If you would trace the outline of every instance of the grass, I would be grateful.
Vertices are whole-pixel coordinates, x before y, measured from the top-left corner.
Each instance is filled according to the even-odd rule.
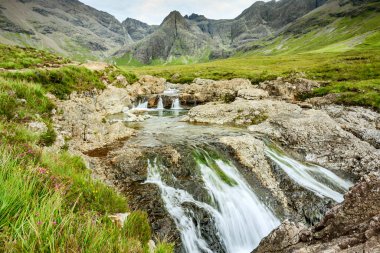
[[[94,89],[104,89],[105,86],[100,79],[100,73],[90,71],[87,68],[74,66],[67,66],[58,69],[48,70],[30,70],[19,72],[5,72],[0,74],[5,78],[20,81],[32,82],[40,84],[47,92],[50,92],[56,96],[61,99],[65,99],[74,91],[86,91]]]
[[[0,68],[11,69],[19,69],[35,67],[40,67],[53,65],[60,64],[64,64],[69,62],[69,60],[55,55],[48,52],[31,48],[25,48],[14,46],[0,45]]]
[[[99,73],[89,72],[81,68],[64,67],[64,69],[51,72],[37,70],[8,74],[0,78],[0,234],[0,252],[118,252],[145,253],[148,249],[147,243],[151,238],[150,226],[146,213],[139,211],[133,212],[123,228],[118,227],[108,216],[115,213],[123,213],[129,211],[127,200],[105,184],[92,178],[91,171],[87,169],[81,158],[74,156],[63,150],[57,153],[42,148],[54,143],[55,133],[52,127],[51,110],[56,107],[46,96],[47,91],[67,96],[68,92],[94,89],[99,83]],[[47,124],[47,131],[40,133],[32,132],[26,125],[33,120]],[[173,252],[173,245],[161,241],[157,246],[157,252]]]
[[[180,83],[187,83],[191,82],[196,78],[203,78],[217,80],[239,78],[247,78],[254,84],[267,80],[274,79],[279,76],[290,76],[296,73],[302,73],[306,78],[326,82],[333,86],[337,84],[351,86],[358,82],[369,82],[380,79],[380,48],[365,49],[361,48],[344,52],[308,53],[301,53],[286,55],[272,55],[268,56],[260,55],[242,55],[223,60],[218,60],[200,64],[169,66],[147,66],[138,68],[126,67],[122,68],[128,71],[133,72],[137,75],[148,74],[166,78],[169,82]],[[380,95],[376,90],[378,89],[378,82],[374,82],[372,90],[366,89],[359,92],[354,92],[352,99],[349,104],[357,105],[355,95],[362,96],[362,92],[376,92],[368,98],[371,99],[359,105],[369,106],[379,110],[378,106],[373,107],[373,105]],[[176,73],[179,78],[172,78]]]
[[[298,21],[279,36],[274,38],[266,38],[252,43],[251,47],[255,49],[245,53],[239,52],[232,58],[195,64],[144,66],[124,66],[123,69],[133,72],[137,75],[148,74],[166,78],[169,82],[178,83],[190,83],[196,78],[203,78],[217,80],[239,78],[247,78],[254,84],[281,76],[287,77],[295,73],[301,73],[307,78],[328,83],[327,86],[310,94],[305,94],[305,97],[316,96],[331,93],[342,93],[337,102],[349,105],[360,105],[370,107],[380,111],[378,101],[380,97],[379,90],[380,68],[380,32],[379,28],[380,18],[379,12],[380,6],[378,2],[368,3],[358,6],[352,6],[348,4],[341,8],[336,6],[335,1],[330,1],[326,8],[322,7],[319,11],[306,16]],[[352,88],[357,85],[357,89]]]

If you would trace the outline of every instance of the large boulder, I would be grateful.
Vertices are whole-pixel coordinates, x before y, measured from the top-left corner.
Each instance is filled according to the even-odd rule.
[[[131,106],[131,100],[127,90],[123,88],[119,88],[110,85],[98,96],[96,98],[96,109],[99,111],[103,111],[107,114],[114,114],[122,112],[125,107],[127,107]]]
[[[154,76],[145,75],[140,78],[139,81],[129,86],[128,87],[129,94],[133,97],[143,96],[147,95],[156,94],[160,94],[164,92],[166,83],[166,80],[163,78],[154,77]]]
[[[217,81],[197,78],[193,83],[189,84],[185,84],[180,88],[181,92],[181,102],[185,104],[198,103],[196,104],[220,100],[226,102],[231,102],[237,97],[239,89],[240,90],[253,88],[251,82],[247,79],[237,79]]]

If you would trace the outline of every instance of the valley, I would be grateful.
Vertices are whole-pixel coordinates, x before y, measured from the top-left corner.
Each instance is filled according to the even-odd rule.
[[[252,5],[234,19],[212,20],[199,13],[186,15],[174,10],[158,25],[152,25],[130,18],[120,21],[111,15],[75,0],[0,0],[0,252],[94,252],[177,253],[380,252],[380,5],[376,0],[306,0],[252,1]]]

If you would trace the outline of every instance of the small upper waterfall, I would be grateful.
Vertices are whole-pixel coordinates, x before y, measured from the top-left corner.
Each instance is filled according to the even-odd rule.
[[[273,160],[280,168],[284,170],[289,177],[300,185],[309,190],[322,197],[328,197],[334,200],[339,203],[344,200],[343,195],[353,184],[349,181],[342,179],[332,172],[322,167],[315,165],[308,164],[304,164],[293,159],[287,156],[280,150],[276,148],[267,146],[266,151],[267,156]]]
[[[179,98],[175,98],[173,101],[171,108],[173,110],[179,110],[183,109],[181,106]]]
[[[248,253],[258,246],[260,240],[268,234],[281,223],[273,214],[259,199],[239,172],[231,163],[224,161],[218,157],[212,158],[206,151],[197,149],[194,153],[194,158],[199,168],[202,179],[204,183],[204,187],[207,191],[210,198],[210,202],[206,203],[198,201],[189,193],[181,189],[176,189],[166,184],[161,175],[167,169],[156,161],[150,161],[148,167],[148,176],[147,183],[153,183],[159,186],[161,190],[161,195],[167,210],[175,221],[177,227],[181,234],[182,241],[185,251],[189,253],[204,252],[213,253],[205,238],[202,237],[198,223],[194,221],[194,217],[191,210],[186,209],[184,203],[191,203],[208,212],[210,215],[217,231],[217,236],[227,252],[232,253]]]
[[[146,102],[139,102],[138,106],[132,109],[143,110],[147,110],[148,108],[148,101],[144,101]]]
[[[158,110],[164,110],[163,100],[161,96],[160,96],[158,100],[157,109]]]

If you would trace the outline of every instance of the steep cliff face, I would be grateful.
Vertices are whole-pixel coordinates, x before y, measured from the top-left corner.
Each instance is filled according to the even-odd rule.
[[[155,31],[155,26],[151,26],[138,20],[133,19],[131,18],[127,18],[126,20],[122,22],[122,24],[125,29],[127,33],[133,41],[137,41],[141,40]]]

